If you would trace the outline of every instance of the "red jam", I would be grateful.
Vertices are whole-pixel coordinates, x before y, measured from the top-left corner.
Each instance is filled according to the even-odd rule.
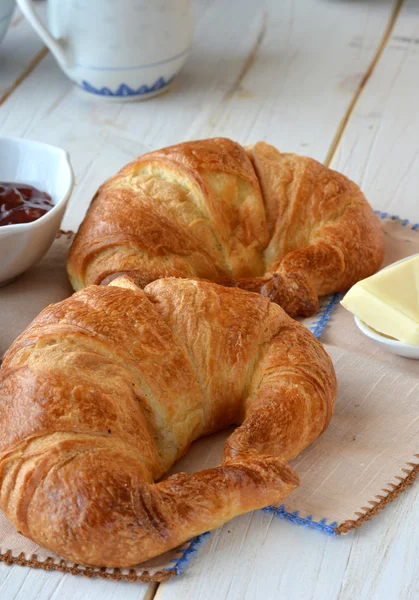
[[[50,195],[30,185],[18,183],[0,182],[0,226],[33,222],[41,217],[54,206]]]

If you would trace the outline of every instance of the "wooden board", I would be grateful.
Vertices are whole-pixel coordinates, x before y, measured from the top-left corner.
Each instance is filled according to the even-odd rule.
[[[309,154],[323,161],[345,111],[380,42],[394,4],[393,0],[361,3],[326,2],[319,7],[317,0],[279,1],[271,0],[255,4],[254,0],[198,1],[195,41],[190,59],[172,90],[166,94],[143,103],[118,104],[91,97],[78,89],[63,75],[51,55],[44,59],[5,103],[0,114],[0,134],[30,137],[61,146],[70,152],[77,181],[64,224],[65,229],[77,227],[98,185],[130,159],[144,151],[188,139],[220,135],[229,136],[243,143],[266,139],[286,150]]]
[[[406,0],[391,36],[379,62],[357,103],[342,137],[332,162],[332,167],[344,172],[360,184],[371,204],[377,209],[408,218],[415,223],[419,222],[419,87],[417,84],[419,69],[419,4],[414,0]]]
[[[46,53],[42,42],[32,29],[19,10],[16,9],[5,37],[0,44],[0,104],[11,94],[21,82],[36,66],[45,55]],[[39,13],[44,19],[45,15],[45,4],[38,4]]]
[[[47,571],[18,566],[10,566],[0,563],[0,599],[5,600],[92,600],[96,599],[105,600],[114,600],[118,597],[122,600],[151,600],[155,593],[158,584],[132,584],[125,582],[117,582],[98,579],[90,579],[52,571]]]
[[[262,137],[284,149],[308,154],[324,160],[347,109],[379,45],[395,4],[391,0],[357,2],[269,1],[254,4],[253,0],[198,0],[197,5],[197,28],[193,54],[172,92],[148,102],[125,105],[100,103],[80,92],[62,75],[51,56],[46,57],[9,97],[0,111],[0,135],[22,135],[61,145],[71,152],[78,183],[65,220],[65,227],[77,227],[93,193],[102,180],[134,156],[146,150],[186,139],[216,135],[228,135],[246,144]],[[416,572],[419,549],[415,525],[419,516],[419,485],[364,528],[342,539],[329,538],[321,533],[292,525],[262,512],[242,516],[213,534],[200,550],[198,559],[190,563],[185,575],[157,587],[90,580],[0,564],[0,597],[7,599],[85,598],[192,599],[334,599],[417,598],[419,594]],[[395,212],[419,221],[419,203],[415,191],[418,127],[416,112],[418,104],[419,17],[416,3],[406,2],[387,47],[357,103],[331,164],[359,181],[375,207]]]

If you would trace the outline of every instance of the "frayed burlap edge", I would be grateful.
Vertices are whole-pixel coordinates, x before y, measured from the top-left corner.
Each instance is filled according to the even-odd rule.
[[[109,572],[104,568],[96,569],[89,567],[85,567],[75,564],[72,566],[68,565],[64,559],[57,563],[50,556],[44,561],[39,561],[36,555],[32,555],[30,559],[26,559],[23,552],[16,557],[11,556],[13,551],[9,550],[4,553],[0,553],[0,561],[10,566],[16,564],[20,566],[24,566],[46,570],[51,570],[58,571],[75,575],[81,575],[88,578],[96,577],[108,580],[119,581],[150,583],[151,582],[163,582],[176,575],[176,571],[173,569],[162,570],[152,574],[145,570],[141,575],[137,574],[134,569],[130,569],[128,573],[122,573],[120,569],[116,568]]]
[[[407,474],[404,478],[398,475],[394,478],[400,482],[398,484],[388,483],[386,488],[381,489],[386,495],[377,494],[374,499],[366,502],[372,507],[362,507],[360,511],[355,513],[359,518],[356,520],[347,520],[336,527],[335,531],[338,535],[347,533],[353,529],[360,527],[367,521],[372,519],[377,513],[383,509],[400,495],[405,489],[413,484],[419,473],[419,464],[409,462],[405,465],[411,468],[403,468],[402,471]],[[419,458],[419,454],[415,454],[415,458]]]

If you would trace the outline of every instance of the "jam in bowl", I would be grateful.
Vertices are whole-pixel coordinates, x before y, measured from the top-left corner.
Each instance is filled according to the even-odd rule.
[[[29,184],[6,182],[0,182],[0,226],[33,222],[48,212],[54,205],[50,195]]]
[[[57,234],[73,187],[74,180],[68,154],[63,149],[42,143],[25,139],[0,137],[0,286],[9,283],[41,259],[49,249]]]

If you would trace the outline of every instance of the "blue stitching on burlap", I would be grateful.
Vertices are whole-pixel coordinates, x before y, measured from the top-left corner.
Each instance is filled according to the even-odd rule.
[[[285,505],[282,505],[278,507],[272,506],[264,507],[263,511],[272,513],[279,517],[287,520],[293,523],[301,525],[321,531],[331,536],[337,535],[335,529],[339,523],[335,521],[327,525],[327,520],[324,518],[319,521],[314,521],[311,514],[306,517],[299,516],[299,511],[297,510],[291,513],[287,511]]]
[[[192,555],[193,555],[197,552],[198,548],[203,542],[206,539],[210,536],[210,532],[206,532],[199,535],[192,539],[179,557],[172,560],[171,562],[175,562],[174,566],[164,570],[175,571],[178,576],[183,572],[185,567],[188,563]]]
[[[313,322],[309,327],[309,329],[313,334],[316,338],[320,338],[328,321],[331,319],[332,314],[343,295],[340,291],[327,297],[326,302],[321,306],[316,318]]]
[[[374,210],[375,214],[379,216],[380,219],[384,219],[389,217],[393,220],[401,220],[401,226],[411,225],[410,226],[410,228],[415,231],[419,230],[419,223],[413,223],[408,219],[403,219],[402,221],[398,215],[390,215],[390,214],[386,212],[382,212],[378,210]]]

